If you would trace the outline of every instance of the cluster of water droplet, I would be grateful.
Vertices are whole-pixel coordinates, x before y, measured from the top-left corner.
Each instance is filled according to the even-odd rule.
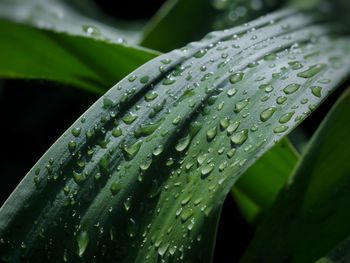
[[[334,41],[322,36],[326,33],[323,29],[310,25],[311,21],[300,15],[291,15],[280,21],[279,14],[272,18],[264,18],[236,29],[210,34],[204,42],[192,43],[182,49],[157,58],[139,69],[118,84],[91,108],[59,141],[61,148],[53,149],[39,163],[32,173],[31,178],[38,194],[29,201],[25,214],[29,216],[31,210],[41,211],[35,219],[36,224],[6,234],[2,241],[11,247],[22,246],[19,254],[28,255],[34,251],[28,244],[39,239],[48,255],[62,253],[64,260],[88,257],[95,261],[103,259],[121,259],[127,261],[165,262],[171,257],[176,263],[190,257],[200,262],[207,254],[195,253],[203,240],[212,239],[211,226],[202,227],[208,222],[215,221],[215,213],[234,182],[243,171],[270,146],[310,113],[327,94],[331,83],[329,76],[341,67],[342,61],[339,49],[333,49]],[[347,41],[339,40],[336,45],[346,48]],[[21,236],[22,240],[11,240],[11,235]],[[37,202],[43,195],[47,196],[45,202]],[[20,225],[23,219],[19,218],[13,225]],[[314,36],[310,42],[311,29]],[[63,240],[57,240],[57,234]],[[76,254],[71,248],[76,247]]]

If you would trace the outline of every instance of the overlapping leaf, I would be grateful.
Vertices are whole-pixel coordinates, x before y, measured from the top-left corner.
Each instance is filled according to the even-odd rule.
[[[159,54],[160,53],[124,43],[121,39],[124,34],[103,24],[77,14],[59,1],[23,1],[17,0],[13,1],[1,0],[0,5],[0,55],[0,78],[15,78],[42,79],[70,85],[101,94],[138,67]],[[9,19],[9,21],[1,19]],[[18,24],[13,22],[23,23]]]
[[[0,210],[1,255],[3,260],[16,261],[23,257],[29,260],[109,261],[128,262],[154,262],[158,260],[169,262],[210,262],[217,218],[222,202],[239,176],[266,151],[315,109],[346,76],[349,68],[349,39],[341,35],[338,27],[326,26],[315,17],[290,11],[282,11],[237,28],[222,32],[214,32],[201,41],[159,57],[144,65],[115,86],[77,121],[52,147],[28,174]]]
[[[289,184],[287,190],[281,194],[271,212],[259,229],[242,262],[299,262],[313,262],[325,254],[349,235],[350,228],[349,223],[350,215],[348,207],[350,198],[349,193],[349,179],[350,169],[348,163],[348,157],[350,153],[350,140],[348,135],[350,131],[349,119],[350,107],[350,94],[348,90],[327,117],[314,136],[293,178],[293,182]],[[345,262],[348,255],[348,240],[338,248],[320,262]]]

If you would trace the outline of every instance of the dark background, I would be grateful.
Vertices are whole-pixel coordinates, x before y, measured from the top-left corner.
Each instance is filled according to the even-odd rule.
[[[74,88],[62,86],[48,82],[36,81],[0,80],[0,118],[2,124],[0,130],[1,145],[0,149],[1,153],[0,171],[1,177],[1,194],[0,205],[4,202],[25,174],[53,143],[98,97]],[[253,235],[253,229],[240,216],[233,200],[229,194],[225,202],[219,226],[215,254],[215,262],[235,262],[249,242]],[[124,20],[147,20],[156,12],[164,0],[147,1],[143,0],[123,1],[115,1],[101,0],[97,2],[101,9],[111,16]],[[302,134],[311,134],[340,92],[340,89],[335,96],[324,105],[309,119],[303,125]],[[226,248],[231,246],[232,250]],[[234,248],[235,253],[231,253]]]

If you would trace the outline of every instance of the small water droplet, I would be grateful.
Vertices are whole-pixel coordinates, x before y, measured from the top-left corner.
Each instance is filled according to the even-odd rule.
[[[250,98],[241,100],[235,104],[234,108],[234,112],[237,113],[238,113],[244,109],[249,103],[249,99]]]
[[[278,134],[278,133],[282,133],[288,130],[288,126],[284,125],[279,125],[281,126],[276,127],[273,131]]]
[[[119,181],[115,181],[111,184],[110,188],[110,192],[111,190],[112,195],[116,195],[121,189],[122,187]]]
[[[99,29],[95,26],[91,25],[83,25],[82,28],[85,33],[90,36],[97,37],[101,35],[101,33]]]
[[[295,112],[293,111],[288,113],[287,113],[281,116],[279,120],[280,123],[283,124],[284,124],[290,121],[290,120],[294,114]]]
[[[318,86],[312,86],[311,89],[313,95],[320,98],[322,96],[321,91],[322,93],[322,87]]]
[[[81,133],[81,128],[75,127],[77,128],[73,128],[71,131],[71,132],[74,137],[78,137]]]
[[[231,138],[232,143],[237,144],[235,145],[240,145],[244,143],[248,138],[248,131],[247,129],[243,129],[243,130],[232,135]]]
[[[274,107],[270,107],[261,112],[260,116],[260,120],[264,122],[265,122],[271,118],[276,111],[276,108]]]
[[[230,76],[229,80],[231,84],[233,84],[237,83],[243,79],[244,75],[244,73],[242,72],[238,72],[240,73],[236,73]]]
[[[214,139],[217,133],[217,127],[214,127],[208,130],[206,136],[207,134],[207,140],[210,141]]]

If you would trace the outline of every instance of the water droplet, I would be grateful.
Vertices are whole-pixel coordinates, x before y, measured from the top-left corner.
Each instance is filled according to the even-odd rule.
[[[227,133],[230,135],[235,131],[237,130],[240,124],[240,122],[238,121],[236,121],[232,123],[228,126],[227,131]]]
[[[214,127],[208,130],[206,136],[207,134],[207,140],[210,141],[214,139],[217,133],[217,127]]]
[[[171,85],[176,82],[176,79],[172,77],[169,76],[165,78],[162,83],[164,85]]]
[[[116,137],[120,137],[122,134],[122,130],[118,127],[114,129],[112,133],[112,136]]]
[[[145,84],[149,82],[149,76],[146,75],[146,76],[141,77],[140,79],[140,83]]]
[[[247,129],[243,129],[243,130],[232,135],[231,138],[232,143],[237,144],[235,145],[240,145],[244,143],[248,138],[248,131]]]
[[[284,93],[288,95],[291,94],[292,94],[298,90],[301,86],[302,85],[298,84],[292,83],[294,84],[291,84],[287,86],[283,89]]]
[[[269,93],[273,91],[274,89],[272,85],[270,84],[262,84],[264,85],[260,85],[259,88],[263,90],[267,93]]]
[[[322,87],[318,86],[312,86],[311,89],[313,95],[320,98],[322,96],[321,91],[322,93]]]
[[[261,112],[260,116],[260,120],[264,122],[265,122],[271,118],[276,111],[276,108],[274,107],[270,107]]]
[[[187,221],[193,214],[193,213],[192,209],[186,209],[188,210],[184,210],[181,214],[181,220],[183,223]]]
[[[77,145],[75,141],[71,140],[68,144],[68,149],[72,152],[75,150]]]
[[[203,49],[200,49],[199,51],[194,54],[194,55],[195,58],[199,58],[203,57],[206,53],[207,51]]]
[[[181,202],[182,207],[183,206],[187,204],[188,204],[192,197],[192,195],[191,194],[187,195]]]
[[[91,25],[83,25],[82,28],[85,33],[90,36],[97,37],[101,35],[101,33],[99,29],[95,26]]]
[[[275,53],[272,53],[267,55],[263,58],[265,59],[263,60],[270,61],[276,60],[277,56]]]
[[[296,112],[292,111],[294,112],[290,112],[285,114],[280,117],[279,122],[282,124],[284,124],[290,121],[290,120],[294,114]]]
[[[71,132],[74,137],[78,137],[81,133],[81,128],[73,128],[71,131]]]
[[[180,117],[182,116],[177,116],[173,121],[172,123],[175,125],[179,124],[182,118]]]
[[[171,59],[167,58],[162,60],[161,59],[161,63],[165,64],[169,64],[173,61]]]
[[[220,120],[220,126],[222,130],[227,129],[230,124],[230,122],[228,118],[226,117]]]
[[[237,92],[237,89],[236,88],[232,88],[227,91],[227,96],[230,97],[234,96]]]
[[[288,126],[282,125],[281,125],[277,127],[273,130],[274,132],[275,133],[282,133],[288,130]]]
[[[128,125],[133,123],[138,117],[138,116],[132,113],[129,113],[129,114],[123,117],[122,119],[125,124],[129,124]]]
[[[134,82],[137,78],[137,76],[135,75],[131,75],[128,77],[128,81],[130,82]]]
[[[303,78],[309,78],[313,77],[322,71],[326,66],[325,64],[318,64],[310,67],[305,71],[298,73],[297,76]]]
[[[240,101],[235,104],[234,108],[234,112],[237,113],[238,113],[244,109],[249,103],[249,99],[244,99]]]
[[[116,195],[121,189],[122,187],[119,181],[115,181],[111,184],[110,188],[110,192],[111,190],[112,195]]]
[[[148,92],[145,96],[145,100],[149,102],[149,101],[153,101],[154,99],[158,97],[158,93],[154,91],[150,91],[152,92]]]
[[[78,254],[81,258],[83,256],[84,252],[85,252],[89,242],[89,237],[87,231],[81,231],[77,237],[78,249]]]
[[[281,104],[280,105],[285,103],[287,99],[287,97],[285,96],[279,96],[276,100],[277,104]]]
[[[238,72],[240,73],[236,73],[230,76],[229,80],[231,84],[233,84],[237,83],[243,79],[244,75],[244,73],[242,72]]]
[[[297,70],[302,68],[304,66],[298,61],[292,61],[288,63],[291,67],[293,70]]]
[[[178,152],[182,152],[183,151],[187,148],[190,143],[191,139],[190,135],[188,135],[184,137],[179,140],[175,147],[175,148]]]
[[[138,140],[138,141],[134,143],[134,144],[129,147],[128,147],[124,145],[122,148],[122,149],[124,153],[126,158],[130,160],[134,158],[136,156],[140,149],[143,142],[142,140]]]
[[[163,145],[158,145],[153,151],[153,155],[155,156],[159,156],[163,151],[164,149]]]
[[[227,152],[227,157],[230,159],[234,156],[236,152],[236,148],[232,148],[231,150]]]
[[[204,165],[201,169],[201,173],[204,177],[205,176],[209,174],[213,171],[214,167],[214,164],[211,163],[211,164]]]

